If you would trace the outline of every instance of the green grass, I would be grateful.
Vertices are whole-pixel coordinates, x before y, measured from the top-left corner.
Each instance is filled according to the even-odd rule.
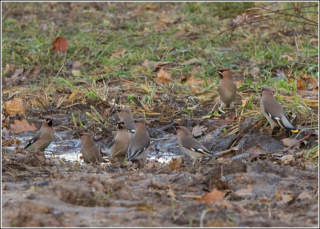
[[[84,92],[87,100],[108,100],[107,91],[103,89],[105,83],[97,81],[103,78],[105,82],[122,79],[132,81],[137,85],[146,84],[151,92],[138,96],[132,91],[125,95],[129,103],[134,104],[135,97],[150,105],[155,105],[154,93],[159,91],[187,96],[196,96],[190,92],[192,86],[174,81],[169,86],[156,86],[152,79],[158,77],[152,68],[145,70],[140,65],[145,59],[156,62],[170,62],[177,65],[166,70],[176,80],[186,75],[205,80],[200,93],[208,93],[216,89],[220,79],[215,70],[221,67],[233,67],[235,75],[240,76],[244,82],[238,89],[239,93],[248,89],[253,89],[254,95],[244,109],[254,110],[259,108],[254,104],[254,98],[260,97],[260,88],[264,86],[272,86],[277,93],[295,96],[295,100],[289,106],[287,101],[283,101],[284,107],[295,114],[304,113],[308,107],[303,100],[299,99],[294,88],[302,72],[317,78],[318,62],[311,58],[319,53],[314,40],[319,28],[288,21],[287,27],[269,43],[265,42],[283,25],[283,21],[276,21],[272,24],[245,27],[236,29],[231,37],[226,33],[209,42],[217,34],[233,25],[232,20],[256,5],[262,7],[265,3],[218,2],[204,3],[193,2],[189,3],[151,3],[159,8],[155,11],[145,9],[146,3],[100,4],[93,8],[91,3],[79,3],[71,6],[66,3],[3,3],[7,6],[13,4],[14,11],[3,20],[2,67],[9,63],[28,69],[35,65],[40,65],[41,71],[38,80],[30,85],[30,91],[35,91],[37,87],[47,88],[61,67],[69,61],[79,61],[83,65],[77,70],[67,69],[66,65],[51,85],[55,88],[69,88]],[[57,36],[66,37],[69,44],[67,53],[58,55],[51,52],[51,44]],[[275,82],[271,70],[276,66],[285,66],[293,82],[282,81]],[[292,3],[276,3],[271,6],[272,10],[292,8]],[[189,35],[174,39],[176,33],[187,28]],[[162,21],[173,21],[166,24],[167,28],[161,31],[155,29]],[[304,16],[317,20],[311,9],[302,9],[303,14],[308,10],[309,15]],[[197,57],[195,62],[189,63],[200,49],[208,42],[206,47]],[[295,54],[294,61],[289,62],[281,56]],[[257,75],[248,74],[253,67],[258,67],[260,71]],[[119,57],[113,57],[114,53],[125,48],[125,53]],[[204,74],[193,73],[194,67],[200,67]],[[190,111],[185,104],[181,111],[187,116]],[[298,7],[306,3],[293,3]],[[139,11],[138,16],[133,16],[135,11]],[[15,14],[22,10],[25,14]],[[98,122],[105,122],[97,117]],[[286,13],[294,13],[293,9]],[[261,61],[256,66],[252,64]]]

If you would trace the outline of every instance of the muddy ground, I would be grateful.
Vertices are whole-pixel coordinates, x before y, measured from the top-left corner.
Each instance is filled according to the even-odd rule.
[[[225,136],[223,130],[229,128],[220,119],[203,119],[200,124],[208,128],[200,139],[204,145],[217,155],[218,159],[207,159],[192,167],[192,161],[180,152],[173,129],[161,130],[158,122],[150,122],[147,129],[153,141],[148,161],[143,169],[137,169],[131,164],[123,164],[108,160],[100,166],[86,165],[80,162],[57,157],[41,156],[21,150],[15,152],[3,148],[2,161],[2,198],[3,226],[23,226],[27,227],[42,226],[112,226],[116,227],[145,226],[176,226],[260,226],[281,227],[318,226],[318,171],[316,166],[303,156],[308,144],[302,143],[299,149],[286,150],[282,142],[283,136],[272,136],[258,124],[247,130],[253,124],[253,120],[249,120],[240,126],[240,132]],[[57,134],[63,136],[63,140],[71,141],[73,130],[66,130],[59,132],[60,128],[56,125]],[[200,202],[202,196],[214,190],[225,197],[216,201],[213,196]],[[109,133],[96,142],[103,146],[113,135]],[[312,144],[318,137],[315,133],[311,132],[308,142]],[[199,122],[190,123],[184,119],[183,124],[190,128]],[[117,115],[110,115],[109,121],[117,122]],[[238,145],[230,150],[230,146],[234,141]],[[57,120],[60,114],[51,114]],[[229,111],[224,117],[232,115],[232,111]],[[60,125],[65,124],[64,119],[60,119]],[[63,151],[63,145],[55,151]],[[41,127],[40,119],[35,125]],[[161,163],[161,157],[168,163]],[[22,133],[29,136],[32,132]],[[244,129],[244,134],[238,137]],[[283,155],[290,155],[287,159]],[[308,134],[304,133],[299,138]]]

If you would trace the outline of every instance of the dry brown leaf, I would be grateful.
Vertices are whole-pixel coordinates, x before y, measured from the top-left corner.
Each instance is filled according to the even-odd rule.
[[[51,52],[52,51],[63,53],[67,53],[66,52],[68,48],[68,43],[66,39],[67,38],[61,37],[57,37],[53,43],[52,44]]]
[[[194,78],[194,76],[190,77],[186,82],[186,84],[193,85],[201,85],[205,83],[203,79],[199,78]]]
[[[124,47],[122,50],[118,51],[114,51],[111,56],[111,58],[116,57],[120,58],[124,56],[122,55],[124,55],[126,50]]]
[[[19,146],[21,142],[19,139],[11,138],[13,139],[7,140],[2,141],[2,147],[7,146],[18,145]]]
[[[16,71],[17,67],[13,64],[11,64],[7,63],[5,70],[6,74],[11,73],[9,72],[14,73]]]
[[[19,114],[21,115],[25,113],[25,105],[22,99],[23,98],[15,98],[6,102],[5,103],[5,111],[7,115],[14,115]]]
[[[301,76],[301,79],[305,79],[305,81],[309,82],[310,85],[305,89],[309,90],[312,90],[317,91],[318,89],[318,83],[317,79],[306,73],[303,73],[299,76]]]
[[[172,83],[172,79],[170,75],[171,74],[168,74],[165,70],[161,69],[160,70],[157,74],[157,78],[153,80],[155,81],[154,82],[157,84],[164,85],[168,85],[171,81]]]
[[[282,55],[282,58],[286,59],[288,62],[292,62],[294,60],[295,54],[291,54],[293,55]]]
[[[25,77],[31,78],[31,79],[36,77],[40,72],[41,69],[40,66],[34,65],[36,66],[34,66],[26,72],[24,74]]]
[[[209,185],[209,190],[211,190],[216,189],[220,191],[225,190],[232,190],[226,182],[222,181],[219,177],[214,176],[210,178]]]
[[[197,199],[198,202],[203,203],[203,202],[206,203],[214,204],[216,202],[223,199],[223,198],[225,194],[225,193],[222,192],[216,189],[215,188],[212,192],[204,194],[201,198]]]
[[[186,35],[187,34],[187,30],[183,29],[184,30],[177,31],[175,35],[174,34],[173,38],[176,39],[180,38]]]
[[[167,25],[165,23],[161,22],[160,23],[155,25],[154,27],[155,31],[159,31],[157,32],[168,29]]]
[[[299,145],[298,142],[299,144],[299,140],[291,138],[286,138],[282,140],[280,141],[282,141],[284,146],[289,147],[290,147],[295,144],[296,144],[298,145],[293,148],[299,148],[300,143]]]
[[[154,11],[158,9],[160,7],[157,5],[153,5],[149,3],[147,3],[145,8],[148,10],[150,10]]]
[[[257,67],[255,67],[248,72],[252,75],[254,75],[260,72],[260,69]]]
[[[305,90],[307,86],[304,80],[303,79],[299,79],[297,82],[297,90]]]
[[[148,59],[145,59],[143,63],[141,64],[142,68],[145,68],[143,69],[148,70],[149,66],[150,63]]]
[[[18,85],[22,76],[23,71],[24,73],[24,68],[19,68],[18,70],[17,68],[11,78],[6,81],[6,86],[9,87]]]
[[[195,137],[200,136],[203,134],[201,133],[205,131],[209,128],[206,127],[197,125],[197,126],[194,127],[192,131],[192,135]]]
[[[257,146],[254,146],[248,149],[247,152],[249,155],[250,156],[258,154],[265,154],[265,150],[259,145],[255,145]]]
[[[16,120],[14,120],[14,124],[10,124],[10,127],[9,132],[12,133],[16,133],[32,131],[38,130],[37,129],[34,124],[30,125],[27,121],[28,120],[23,119],[22,121]]]
[[[173,171],[180,171],[180,164],[183,164],[184,162],[184,158],[181,156],[177,157],[173,157],[169,163],[165,166],[165,169]]]
[[[299,193],[298,199],[303,200],[308,199],[312,199],[311,195],[309,194],[307,190],[303,191],[300,195]]]
[[[246,189],[241,189],[236,191],[235,193],[240,196],[243,196],[252,195],[252,187],[251,185],[247,185],[248,188]]]

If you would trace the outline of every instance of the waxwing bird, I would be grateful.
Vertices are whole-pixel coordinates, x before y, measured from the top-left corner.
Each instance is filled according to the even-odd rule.
[[[122,123],[123,121],[127,129],[127,131],[131,133],[132,134],[134,133],[136,129],[134,121],[132,115],[131,109],[129,108],[120,108],[122,109],[117,109],[118,115],[119,113],[120,120]]]
[[[128,150],[130,139],[129,132],[128,134],[127,129],[124,123],[125,122],[118,122],[117,125],[117,134],[116,136],[109,146],[108,150],[110,155],[112,159],[113,158],[115,157],[120,159],[125,157]]]
[[[271,126],[272,131],[275,127],[279,126],[286,130],[290,130],[291,132],[296,133],[300,131],[292,125],[288,118],[279,102],[277,101],[273,95],[271,88],[267,87],[263,88],[262,89],[262,97],[260,101],[260,105],[262,112],[269,122]]]
[[[53,119],[50,117],[46,117],[44,122],[42,126],[35,136],[30,140],[24,148],[25,149],[29,151],[43,151],[50,145],[54,138],[54,132],[55,134],[53,127]]]
[[[200,158],[201,159],[206,156],[213,156],[211,152],[205,148],[202,144],[190,136],[189,132],[186,127],[180,126],[175,126],[177,134],[178,140],[178,144],[182,152],[183,152],[194,160],[193,165],[193,167],[196,161],[196,160]]]
[[[80,133],[79,134],[80,138],[83,144],[81,149],[80,152],[82,155],[85,163],[90,164],[88,163],[93,163],[93,164],[102,162],[103,160],[101,152],[94,142],[92,137],[90,133],[84,132]]]
[[[150,145],[150,138],[146,128],[146,120],[143,118],[141,118],[139,119],[134,120],[136,127],[136,131],[133,135],[130,141],[127,153],[127,160],[141,160],[143,166],[148,154]]]
[[[235,83],[233,82],[230,70],[230,68],[222,68],[217,70],[221,79],[221,80],[218,87],[218,91],[220,98],[220,104],[219,111],[225,114],[225,110],[224,112],[223,109],[228,107],[233,108],[234,106],[234,102],[236,98],[237,87]]]

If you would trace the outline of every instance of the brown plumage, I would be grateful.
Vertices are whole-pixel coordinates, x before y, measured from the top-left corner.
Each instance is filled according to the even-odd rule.
[[[218,74],[219,73],[221,80],[218,87],[218,91],[220,98],[220,105],[219,110],[223,112],[223,109],[228,107],[233,108],[234,106],[234,102],[236,98],[236,94],[237,90],[236,84],[233,81],[232,76],[230,70],[232,69],[228,68],[222,68],[217,70]]]
[[[120,121],[124,123],[127,129],[127,131],[133,134],[134,133],[136,128],[135,125],[132,115],[131,109],[129,108],[120,108],[122,109],[117,109],[118,114],[120,118]]]
[[[128,134],[127,129],[124,123],[125,122],[118,122],[117,125],[117,134],[116,136],[109,146],[108,150],[111,157],[112,158],[117,157],[115,158],[119,158],[120,161],[123,161],[124,157],[125,157],[128,150],[130,139],[129,132]]]
[[[177,134],[178,140],[178,144],[182,152],[183,152],[188,156],[194,159],[194,163],[198,158],[202,158],[206,156],[213,156],[211,152],[205,148],[202,144],[195,139],[191,137],[187,128],[182,126],[175,126]]]
[[[29,141],[25,147],[26,150],[31,151],[43,151],[50,145],[54,138],[54,132],[55,134],[53,127],[53,119],[50,117],[46,117],[44,122],[42,126],[35,136]]]
[[[276,127],[279,126],[294,133],[297,133],[298,131],[291,123],[288,118],[279,102],[277,101],[273,95],[271,88],[267,87],[262,89],[262,97],[260,101],[260,105],[262,112],[269,122],[272,130]]]
[[[99,163],[103,161],[102,155],[100,150],[96,145],[93,140],[91,134],[86,132],[83,132],[79,134],[79,135],[83,145],[80,151],[80,152],[82,155],[85,163]]]
[[[148,154],[150,145],[150,138],[147,132],[146,125],[146,120],[142,118],[134,120],[136,127],[136,131],[133,135],[130,141],[127,153],[127,160],[141,160],[143,164],[144,163]]]

